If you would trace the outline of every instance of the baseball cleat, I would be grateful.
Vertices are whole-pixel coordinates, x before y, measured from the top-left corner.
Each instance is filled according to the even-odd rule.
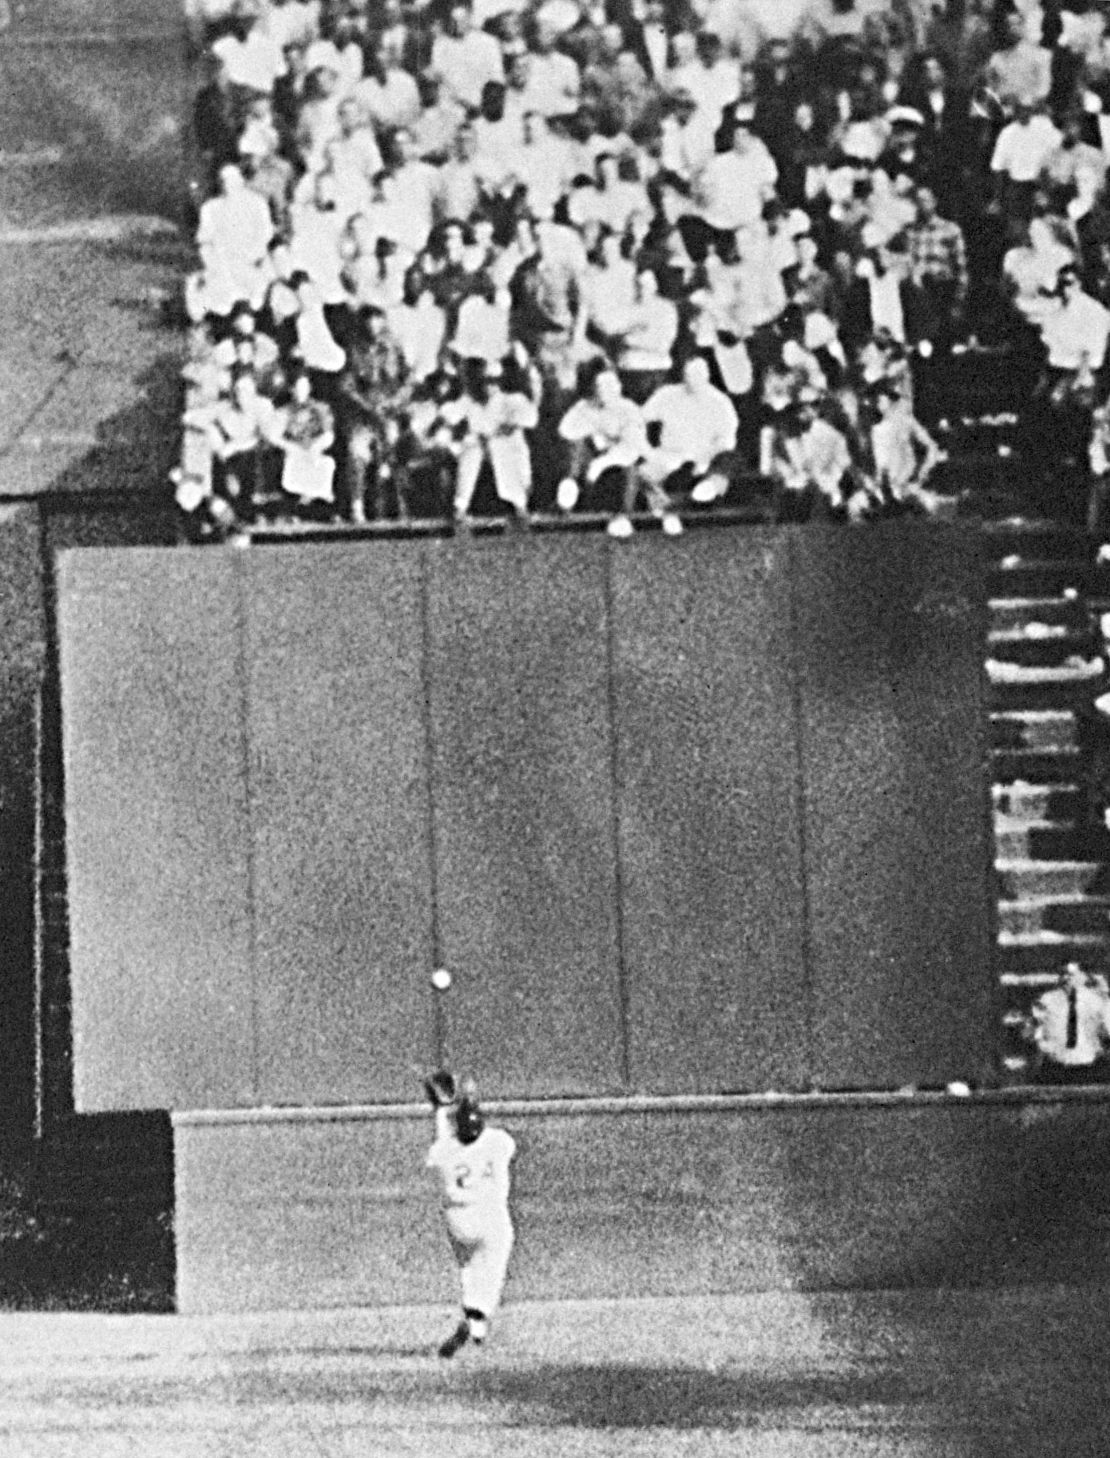
[[[452,1358],[466,1343],[471,1335],[469,1322],[463,1319],[449,1337],[438,1348],[439,1357],[447,1359]]]

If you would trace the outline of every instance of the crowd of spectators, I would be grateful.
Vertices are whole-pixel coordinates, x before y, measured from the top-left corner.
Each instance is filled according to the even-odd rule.
[[[1007,348],[1035,382],[1020,431],[1030,470],[1051,474],[1067,459],[1094,485],[1090,514],[1100,519],[1110,467],[1106,358],[1110,324],[1110,37],[1105,4],[902,0],[187,0],[197,58],[206,71],[192,119],[199,155],[195,270],[186,282],[189,346],[178,501],[204,531],[234,532],[265,514],[347,520],[451,515],[462,524],[481,500],[524,525],[535,511],[606,512],[613,535],[628,536],[641,504],[674,534],[688,511],[739,501],[765,482],[774,520],[857,519],[938,509],[930,477],[944,453],[919,417],[921,392],[981,342]]]

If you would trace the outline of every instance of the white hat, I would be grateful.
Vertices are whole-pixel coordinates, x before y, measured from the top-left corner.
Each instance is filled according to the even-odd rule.
[[[885,120],[892,125],[905,125],[917,127],[925,127],[925,117],[917,108],[901,104],[889,108],[885,114]]]

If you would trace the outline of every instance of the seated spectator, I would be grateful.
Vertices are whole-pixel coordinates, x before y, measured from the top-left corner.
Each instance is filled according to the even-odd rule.
[[[418,77],[422,106],[420,115],[412,128],[416,153],[421,160],[439,166],[448,161],[455,149],[455,139],[466,122],[467,113],[463,105],[445,92],[440,77],[435,72],[425,71]],[[449,206],[446,210],[451,215],[455,210]]]
[[[320,67],[308,73],[304,83],[303,98],[298,106],[294,142],[297,158],[302,169],[310,174],[319,171],[324,164],[327,145],[341,135],[339,110],[343,97],[337,72],[329,67]]]
[[[391,227],[390,234],[402,249],[414,256],[425,246],[435,221],[440,179],[436,169],[418,158],[412,132],[400,128],[393,134],[394,163],[388,175],[388,182],[383,181],[383,190],[390,213]]]
[[[737,115],[730,150],[713,155],[696,176],[694,192],[695,212],[680,223],[687,248],[695,262],[702,260],[709,247],[728,250],[730,236],[741,228],[749,228],[761,222],[765,205],[773,195],[778,169],[766,146],[750,129],[748,112]]]
[[[226,165],[239,163],[240,120],[243,103],[241,95],[232,83],[226,65],[210,50],[205,56],[206,81],[194,99],[192,123],[194,136],[203,166],[203,185],[207,194],[217,186],[220,169]]]
[[[1027,35],[1025,18],[1015,9],[1003,14],[1003,43],[990,56],[984,68],[982,78],[985,88],[997,101],[1006,116],[1012,116],[1041,107],[1047,102],[1052,84],[1052,53]]]
[[[218,403],[211,415],[210,438],[214,462],[213,495],[221,500],[226,511],[220,515],[223,521],[250,524],[254,519],[257,503],[266,488],[274,440],[278,427],[276,406],[259,392],[250,372],[233,377],[230,395]]]
[[[348,214],[361,210],[369,196],[374,179],[383,169],[384,163],[373,125],[365,117],[355,96],[349,94],[340,101],[337,108],[338,131],[326,148],[326,164],[336,181],[336,186],[344,201],[340,210]]]
[[[245,94],[270,95],[277,80],[286,72],[286,62],[282,47],[257,20],[242,8],[231,16],[225,32],[212,42],[211,52],[221,64],[231,85]]]
[[[219,169],[219,193],[202,204],[196,237],[201,259],[207,312],[225,316],[237,300],[246,299],[255,307],[259,305],[267,282],[265,273],[269,245],[275,230],[270,210],[264,199],[248,187],[240,169],[232,163]]]
[[[1044,315],[1040,326],[1047,353],[1047,368],[1058,384],[1060,377],[1090,379],[1101,370],[1105,361],[1110,330],[1110,310],[1084,292],[1076,267],[1069,265],[1061,269],[1057,280],[1058,296],[1055,305]]]
[[[1047,113],[1026,102],[1017,102],[1014,108],[1013,117],[998,134],[990,164],[995,183],[996,201],[1006,216],[1015,219],[1028,219],[1031,215],[1039,177],[1047,160],[1059,147],[1064,138]]]
[[[457,523],[466,521],[483,464],[489,461],[498,498],[510,506],[517,520],[527,522],[532,485],[532,467],[528,433],[538,425],[538,409],[530,393],[526,373],[509,357],[504,365],[473,359],[465,361],[461,374],[462,390],[459,396],[443,405],[441,417],[450,430],[458,458],[453,512]]]
[[[617,364],[623,393],[640,406],[665,382],[672,369],[672,355],[679,333],[679,311],[673,302],[660,296],[657,278],[651,267],[636,270],[634,297],[618,334]]]
[[[463,106],[476,111],[480,106],[483,89],[488,82],[504,83],[504,68],[500,45],[493,36],[475,27],[470,6],[455,3],[451,8],[446,31],[434,40],[430,60],[431,68],[440,78],[445,94]]]
[[[710,359],[725,390],[734,399],[746,395],[753,389],[754,375],[747,342],[758,322],[766,322],[764,309],[753,313],[741,289],[738,271],[723,263],[716,253],[709,253],[703,271],[703,286],[689,294],[692,311],[691,334],[696,347]]]
[[[411,270],[404,276],[401,302],[386,310],[388,329],[398,343],[410,378],[415,386],[419,386],[437,371],[447,331],[447,319],[444,310],[438,305],[425,277],[419,270]]]
[[[881,331],[900,343],[906,342],[906,317],[912,307],[907,290],[908,269],[906,256],[882,245],[870,247],[856,266],[855,278],[846,295],[842,323],[842,337],[847,348],[854,349]],[[865,230],[864,242],[870,245],[873,241]]]
[[[837,516],[845,511],[849,500],[854,494],[853,463],[848,441],[844,434],[820,416],[813,400],[804,400],[783,413],[773,430],[767,470],[774,484],[776,521],[798,522]]]
[[[587,271],[582,281],[582,295],[584,307],[584,322],[591,338],[606,347],[615,346],[623,331],[628,316],[636,301],[636,268],[634,262],[625,255],[618,232],[604,229],[591,255]]]
[[[298,270],[290,281],[296,292],[298,303],[298,312],[294,321],[296,337],[296,356],[310,377],[313,396],[330,403],[334,399],[339,376],[346,362],[345,350],[336,341],[326,316],[324,300],[319,290],[307,273]]]
[[[783,275],[783,282],[790,302],[798,304],[809,312],[819,312],[832,319],[839,318],[842,306],[841,294],[830,272],[819,263],[819,248],[816,240],[809,232],[799,236],[796,241],[797,263]]]
[[[556,48],[557,32],[540,14],[534,19],[530,49],[530,60],[523,104],[524,110],[533,112],[545,119],[573,114],[578,108],[581,86],[580,70],[572,57]]]
[[[597,496],[608,476],[616,479],[620,495],[620,507],[609,523],[608,530],[615,537],[628,537],[633,531],[631,516],[641,486],[637,468],[646,456],[647,441],[641,409],[622,395],[618,375],[605,360],[585,367],[579,397],[559,422],[559,436],[571,446],[569,469],[558,487],[557,503],[562,511],[573,511],[584,489]],[[653,512],[663,518],[664,529],[670,534],[682,531],[679,519],[669,509],[669,501],[660,487],[649,485],[649,503]]]
[[[1003,279],[1011,291],[1014,307],[1025,321],[1037,327],[1051,309],[1061,269],[1076,263],[1076,251],[1064,238],[1058,221],[1048,215],[1037,215],[1026,226],[1018,230],[1016,243],[1004,256],[1002,263]]]
[[[739,471],[740,461],[736,451],[738,416],[728,396],[711,384],[709,368],[705,360],[695,355],[685,362],[680,383],[663,384],[650,395],[643,408],[649,444],[642,470],[646,481],[661,486],[669,497],[685,492],[695,503],[711,503],[724,497]]]
[[[870,463],[871,467],[865,487],[848,500],[849,518],[857,519],[861,516],[909,510],[934,513],[940,500],[927,490],[928,479],[944,454],[930,435],[915,417],[907,401],[896,390],[885,388],[875,393],[877,416],[869,432]]]
[[[368,305],[360,310],[352,333],[346,367],[339,383],[337,406],[346,464],[346,498],[350,521],[358,523],[393,515],[406,516],[409,508],[403,492],[397,491],[401,477],[394,469],[402,441],[407,435],[407,413],[412,397],[411,378],[401,346],[391,333],[384,311]]]
[[[476,282],[459,304],[455,328],[449,340],[449,347],[463,361],[479,360],[492,370],[510,351],[510,298],[508,290],[497,290],[491,278],[486,277]]]
[[[301,373],[293,377],[289,402],[276,412],[272,441],[283,453],[281,489],[303,509],[321,503],[331,505],[334,501],[335,458],[329,453],[335,440],[333,411],[326,403],[312,398],[308,374]]]
[[[1054,211],[1066,212],[1073,222],[1089,213],[1106,180],[1107,159],[1100,146],[1088,140],[1088,116],[1081,111],[1071,110],[1061,122],[1062,137],[1056,148],[1046,156],[1042,164],[1039,180]]]
[[[567,142],[553,133],[541,115],[535,112],[525,112],[522,121],[522,142],[514,157],[514,175],[524,189],[523,206],[537,216],[551,215],[571,181]]]
[[[403,67],[396,42],[387,35],[380,37],[372,52],[365,76],[353,89],[350,94],[364,121],[379,132],[391,132],[399,128],[414,129],[418,124],[421,111],[421,99],[416,78]]]

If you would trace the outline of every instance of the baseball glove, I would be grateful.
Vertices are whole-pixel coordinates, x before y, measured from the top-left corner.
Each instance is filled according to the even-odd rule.
[[[456,1084],[453,1076],[448,1070],[438,1070],[427,1077],[424,1081],[424,1088],[433,1108],[449,1106],[455,1102],[457,1095]]]

